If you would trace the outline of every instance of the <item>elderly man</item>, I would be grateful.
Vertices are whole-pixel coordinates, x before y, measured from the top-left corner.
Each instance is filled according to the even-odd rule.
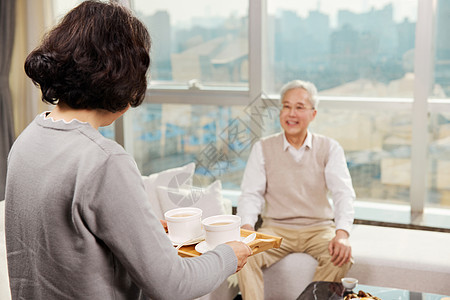
[[[309,254],[319,262],[313,280],[339,281],[351,267],[351,248],[348,240],[353,221],[354,212],[353,203],[355,196],[343,149],[335,140],[308,131],[308,126],[316,116],[318,103],[316,86],[309,82],[296,80],[286,84],[281,91],[280,124],[285,131],[262,139],[254,145],[248,160],[241,187],[243,191],[238,203],[238,214],[242,219],[242,228],[253,230],[260,213],[264,222],[259,232],[284,237],[280,249],[272,249],[251,257],[246,265],[238,275],[241,292],[244,299],[251,300],[264,299],[262,268],[268,267],[292,252],[301,252]],[[327,196],[330,191],[334,205],[331,205]]]

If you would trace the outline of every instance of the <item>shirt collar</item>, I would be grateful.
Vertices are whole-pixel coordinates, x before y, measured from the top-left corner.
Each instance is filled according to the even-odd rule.
[[[312,136],[309,131],[307,131],[307,135],[305,140],[303,144],[300,149],[303,147],[306,147],[311,148],[312,146]],[[290,147],[294,147],[287,141],[284,131],[283,134],[283,150],[285,151]]]

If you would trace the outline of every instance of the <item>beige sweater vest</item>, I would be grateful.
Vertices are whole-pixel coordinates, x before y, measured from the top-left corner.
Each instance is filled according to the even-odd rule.
[[[265,166],[266,178],[265,209],[262,215],[265,225],[298,228],[333,224],[333,210],[327,198],[327,189],[324,171],[329,156],[330,140],[326,137],[312,133],[312,141],[311,148],[307,147],[301,160],[297,163],[289,152],[283,150],[283,133],[279,133],[261,140]]]

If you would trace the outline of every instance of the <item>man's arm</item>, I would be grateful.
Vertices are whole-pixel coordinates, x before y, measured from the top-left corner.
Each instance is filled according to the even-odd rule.
[[[344,152],[341,146],[336,141],[332,140],[328,162],[325,168],[325,175],[327,186],[332,195],[334,207],[336,230],[336,235],[329,245],[329,251],[332,256],[332,260],[334,264],[340,266],[349,261],[351,257],[351,247],[348,240],[353,222],[354,218],[354,213],[353,202],[355,199],[355,194],[346,161]]]
[[[334,209],[336,228],[337,230],[341,229],[345,231],[349,234],[351,230],[354,219],[354,212],[353,203],[355,199],[355,193],[352,185],[352,181],[350,175],[347,165],[344,152],[341,146],[336,141],[331,140],[330,152],[328,162],[325,168],[325,176],[327,187],[331,194],[334,205]]]
[[[264,207],[264,195],[266,187],[266,177],[261,143],[257,141],[254,145],[248,159],[243,178],[241,186],[242,193],[238,201],[237,213],[241,218],[241,223],[243,229],[254,230],[255,223],[257,222],[258,216],[262,211]]]

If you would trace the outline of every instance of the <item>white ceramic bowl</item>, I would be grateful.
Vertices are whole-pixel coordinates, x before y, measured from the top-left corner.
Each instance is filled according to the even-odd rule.
[[[341,279],[341,282],[345,289],[350,290],[351,290],[357,286],[358,280],[355,278],[346,277]]]
[[[218,215],[205,218],[202,222],[203,226],[205,230],[205,239],[207,244],[209,248],[214,248],[218,245],[230,241],[240,241],[240,229],[241,217],[234,215]]]
[[[183,243],[189,240],[194,239],[200,237],[203,233],[201,223],[202,210],[198,208],[190,207],[186,207],[182,208],[178,208],[167,211],[164,215],[167,222],[169,237],[173,243]]]

